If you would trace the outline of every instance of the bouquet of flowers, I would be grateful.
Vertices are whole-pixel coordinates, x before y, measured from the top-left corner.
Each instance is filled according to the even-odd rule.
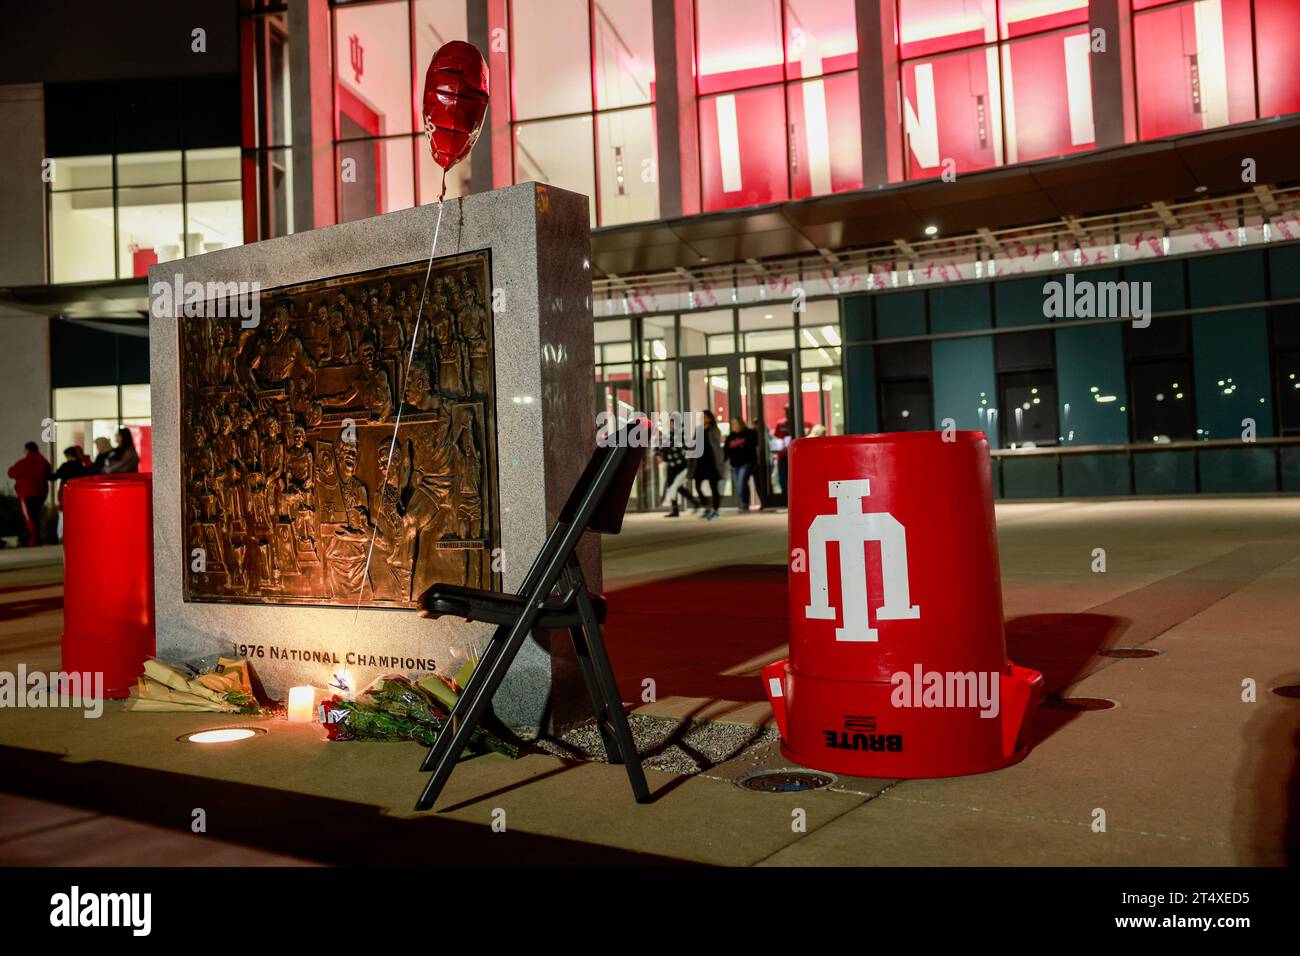
[[[252,691],[248,661],[222,658],[204,663],[201,671],[185,665],[173,665],[152,657],[144,663],[144,674],[139,680],[135,694],[127,703],[127,709],[136,712],[161,712],[198,711],[252,715],[264,713]]]
[[[320,719],[329,740],[416,741],[430,747],[442,731],[457,700],[459,687],[455,680],[446,680],[434,674],[415,682],[401,675],[386,675],[374,681],[351,702],[337,696],[320,704]],[[510,735],[503,728],[480,725],[472,734],[468,748],[479,753],[490,750],[512,758],[519,757],[519,745],[506,738]]]

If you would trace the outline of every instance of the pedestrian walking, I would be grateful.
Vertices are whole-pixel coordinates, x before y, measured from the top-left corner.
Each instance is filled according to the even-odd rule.
[[[722,446],[722,438],[715,416],[710,412],[704,410],[701,431],[697,437],[702,447],[702,454],[694,460],[692,471],[692,479],[695,485],[696,494],[703,504],[704,498],[703,486],[707,483],[709,487],[709,505],[701,516],[707,520],[715,520],[720,517],[719,512],[721,484],[726,464]]]
[[[15,481],[15,493],[18,498],[26,533],[26,545],[32,547],[39,546],[41,542],[40,524],[42,511],[49,492],[49,483],[53,476],[51,465],[34,441],[25,443],[25,455],[8,468],[8,476]]]
[[[684,498],[689,508],[696,508],[696,502],[690,490],[690,469],[682,439],[682,435],[675,421],[670,420],[669,431],[656,456],[665,464],[663,506],[671,508],[666,516],[671,518],[680,517],[680,503]]]
[[[733,488],[738,498],[738,512],[747,513],[750,509],[750,480],[754,473],[758,462],[758,435],[756,430],[748,425],[741,416],[732,417],[730,432],[725,441],[725,455],[731,470]]]

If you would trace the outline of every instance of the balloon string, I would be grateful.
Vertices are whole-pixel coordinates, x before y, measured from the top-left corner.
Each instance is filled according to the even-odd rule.
[[[444,205],[440,197],[431,247],[409,350],[403,375],[398,385],[400,390],[397,412],[381,487],[377,490],[380,501],[386,489],[405,400],[405,384],[409,377],[419,333],[423,310],[437,245]],[[355,628],[363,601],[378,529],[372,518],[372,532],[354,618]],[[444,194],[445,190],[445,174],[444,170]]]
[[[447,169],[443,167],[442,174],[442,182],[441,191],[439,199],[439,203],[441,204],[445,197],[447,181]]]

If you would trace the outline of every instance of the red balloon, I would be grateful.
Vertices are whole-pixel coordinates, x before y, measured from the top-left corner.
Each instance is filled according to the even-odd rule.
[[[475,46],[463,41],[451,41],[440,48],[433,57],[426,74],[423,97],[423,117],[433,159],[446,171],[468,155],[478,138],[489,103],[489,76],[487,64]]]

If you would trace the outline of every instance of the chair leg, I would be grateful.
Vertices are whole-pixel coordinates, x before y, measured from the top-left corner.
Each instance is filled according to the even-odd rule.
[[[593,668],[585,632],[582,626],[573,626],[569,628],[578,663],[589,695],[608,762],[614,764],[623,763],[623,757],[617,741],[610,735],[608,725],[612,718],[610,707],[596,678]]]
[[[577,601],[582,619],[590,625],[585,635],[596,680],[606,705],[618,748],[623,760],[636,801],[643,804],[651,802],[650,794],[638,754],[622,704],[610,663],[603,644],[602,630],[584,584],[577,591]]]
[[[503,651],[503,642],[497,639],[495,634],[489,641],[473,673],[485,672]],[[444,750],[443,739],[448,736],[445,732],[437,738],[420,766],[420,772],[428,772],[432,770],[438,757]],[[462,706],[462,701],[468,694],[469,687],[461,688],[457,702],[449,717],[448,724],[453,726],[461,720],[460,710]],[[473,684],[473,676],[468,683]]]
[[[453,710],[452,715],[425,762],[432,768],[432,773],[415,806],[417,812],[431,808],[454,769],[459,755],[468,743],[491,699],[498,688],[519,648],[532,630],[526,621],[522,619],[513,625],[504,641],[492,640],[503,645],[500,652],[492,657],[485,668],[481,661]]]

